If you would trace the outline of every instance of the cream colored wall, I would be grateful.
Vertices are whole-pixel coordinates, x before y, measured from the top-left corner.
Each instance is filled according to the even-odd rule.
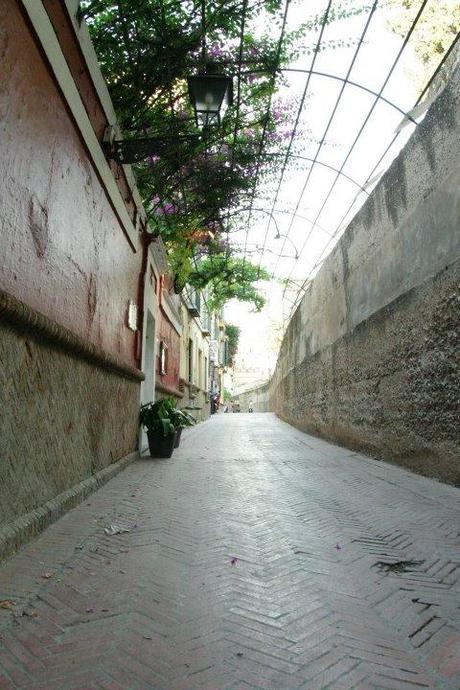
[[[191,316],[186,306],[182,304],[181,313],[183,329],[180,347],[180,377],[183,381],[184,397],[179,402],[180,407],[187,409],[198,421],[202,421],[208,417],[210,412],[209,408],[208,393],[209,377],[205,375],[205,357],[209,366],[209,338],[203,335],[198,321]],[[188,381],[188,343],[190,338],[193,343],[193,366],[191,387]],[[201,363],[201,371],[199,371],[199,354],[200,350],[202,354]]]

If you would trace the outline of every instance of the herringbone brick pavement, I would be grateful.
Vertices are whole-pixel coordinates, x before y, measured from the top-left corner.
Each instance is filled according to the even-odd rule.
[[[190,431],[170,460],[141,459],[52,526],[0,569],[0,624],[0,687],[33,690],[263,690],[420,690],[428,688],[460,689],[460,518],[458,490],[350,452],[292,429],[271,415],[219,415]],[[131,531],[108,536],[103,529],[113,522]]]

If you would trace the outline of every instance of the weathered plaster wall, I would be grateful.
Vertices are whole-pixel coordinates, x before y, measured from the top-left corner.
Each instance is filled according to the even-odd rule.
[[[460,170],[458,155],[460,148],[460,75],[458,71],[348,228],[307,291],[285,334],[271,386],[271,406],[282,418],[300,428],[448,481],[460,482],[459,370],[458,365],[459,340]]]
[[[0,52],[2,67],[0,90],[0,252],[1,259],[0,287],[37,310],[98,345],[134,364],[134,334],[125,326],[128,299],[136,300],[141,252],[133,253],[95,172],[59,92],[15,0],[4,0],[0,5]]]
[[[136,300],[142,253],[131,246],[92,163],[75,124],[17,0],[2,0],[0,7],[0,54],[2,69],[0,84],[0,526],[29,511],[137,449],[140,375],[135,368],[135,333],[126,327],[127,301]]]
[[[210,362],[209,343],[209,336],[203,334],[201,322],[191,315],[183,299],[180,310],[180,314],[183,328],[180,344],[180,389],[184,392],[184,396],[178,402],[179,406],[186,409],[198,421],[203,421],[210,416],[209,381],[209,366]],[[189,382],[189,342],[191,338],[193,345],[192,380]],[[198,355],[201,349],[201,363]]]

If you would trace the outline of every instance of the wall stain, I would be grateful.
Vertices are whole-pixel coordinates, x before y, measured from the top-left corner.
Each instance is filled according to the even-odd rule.
[[[9,96],[10,84],[10,79],[13,68],[12,62],[6,58],[9,47],[9,36],[6,30],[0,26],[0,62],[2,66],[2,77],[0,81],[0,119],[4,120],[8,113],[11,100]]]
[[[395,160],[387,173],[383,178],[385,203],[388,215],[391,219],[392,223],[396,226],[398,222],[400,206],[407,208],[407,187],[406,172],[404,160],[404,156],[400,154]]]
[[[28,213],[29,223],[29,227],[34,244],[36,253],[39,258],[43,258],[49,243],[49,225],[48,208],[40,202],[36,194],[32,194],[29,201],[29,208]]]
[[[433,122],[440,130],[443,124],[449,131],[455,131],[458,125],[457,118],[457,111],[458,103],[453,89],[451,85],[447,85],[435,103],[433,110]]]
[[[94,319],[95,314],[97,305],[97,283],[95,274],[91,273],[89,277],[88,286],[87,302],[88,308],[88,322],[90,326]]]
[[[373,196],[369,196],[362,208],[361,211],[366,228],[369,228],[373,226],[376,220],[375,213],[375,199]]]
[[[25,340],[25,347],[27,351],[28,355],[31,359],[33,358],[33,354],[32,347],[29,341],[27,340]]]

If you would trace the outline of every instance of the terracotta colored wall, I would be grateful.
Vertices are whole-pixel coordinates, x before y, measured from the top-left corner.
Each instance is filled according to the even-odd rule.
[[[114,123],[108,121],[99,96],[88,71],[81,49],[65,4],[62,0],[42,0],[51,22],[71,73],[85,107],[88,116],[98,139],[101,143],[103,139],[106,126]],[[124,200],[125,205],[131,219],[135,219],[137,211],[126,176],[124,167],[111,160],[110,165]]]
[[[0,7],[0,52],[2,67],[0,90],[0,287],[37,310],[83,337],[134,364],[134,334],[125,325],[128,299],[136,300],[141,255],[132,251],[95,172],[57,88],[15,0],[2,0]]]

